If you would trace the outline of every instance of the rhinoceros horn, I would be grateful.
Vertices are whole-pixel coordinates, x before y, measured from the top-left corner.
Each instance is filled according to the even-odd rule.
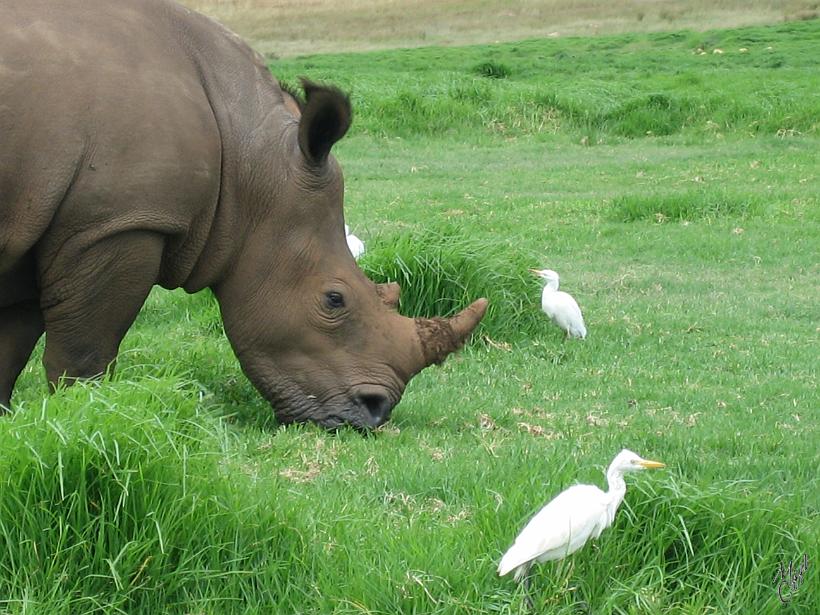
[[[482,297],[456,315],[450,318],[415,318],[415,324],[425,362],[424,366],[442,363],[447,356],[461,347],[485,314],[489,302]]]

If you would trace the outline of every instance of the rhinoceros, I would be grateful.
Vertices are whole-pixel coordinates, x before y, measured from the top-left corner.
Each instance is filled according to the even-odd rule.
[[[47,334],[43,362],[50,385],[98,376],[112,367],[122,340],[154,285],[193,293],[210,287],[219,303],[225,332],[245,374],[284,422],[314,421],[331,429],[346,423],[363,430],[385,423],[414,374],[460,347],[483,316],[488,302],[481,298],[452,318],[412,319],[397,313],[398,285],[372,283],[357,266],[347,247],[344,228],[342,171],[329,150],[347,131],[352,120],[350,100],[335,87],[304,81],[304,100],[281,87],[258,54],[220,24],[169,0],[3,0],[0,4],[0,404],[8,408],[14,384],[42,333]]]

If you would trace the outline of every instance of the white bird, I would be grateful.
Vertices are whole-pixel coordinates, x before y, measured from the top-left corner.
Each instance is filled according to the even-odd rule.
[[[539,270],[532,269],[528,270],[546,281],[542,294],[541,303],[543,312],[558,326],[567,333],[567,337],[585,338],[587,332],[580,308],[575,300],[570,294],[558,290],[559,284],[559,275],[555,271],[548,269]]]
[[[349,226],[345,224],[345,231],[346,239],[349,250],[354,258],[357,259],[365,253],[365,244],[356,236],[349,233]]]
[[[623,476],[626,472],[665,467],[663,463],[643,459],[632,451],[624,449],[614,458],[607,471],[609,490],[604,492],[596,486],[579,484],[570,487],[561,493],[541,509],[524,528],[508,551],[504,554],[498,567],[498,576],[503,576],[514,570],[516,582],[524,578],[535,560],[540,562],[562,559],[581,548],[590,538],[595,539],[612,524],[617,510],[624,498],[626,487]]]

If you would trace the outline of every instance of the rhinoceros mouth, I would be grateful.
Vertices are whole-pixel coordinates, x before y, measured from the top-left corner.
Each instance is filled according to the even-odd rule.
[[[265,386],[259,387],[262,394],[271,405],[278,421],[284,424],[312,422],[328,430],[335,430],[349,426],[359,431],[366,432],[376,428],[388,421],[395,406],[401,398],[401,394],[393,392],[390,388],[379,384],[362,384],[350,387],[346,390],[323,398],[307,393],[296,382],[290,381],[286,383],[281,382],[276,386]]]
[[[316,404],[316,409],[305,418],[296,420],[309,420],[331,430],[349,426],[361,431],[367,431],[377,428],[389,420],[393,409],[401,398],[401,394],[394,393],[386,386],[379,384],[359,384],[323,400],[319,400],[308,395]]]

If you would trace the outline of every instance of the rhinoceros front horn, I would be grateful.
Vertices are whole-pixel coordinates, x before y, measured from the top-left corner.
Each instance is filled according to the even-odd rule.
[[[415,323],[420,342],[425,365],[440,364],[451,353],[459,349],[465,342],[485,314],[488,303],[487,299],[482,298],[477,300],[458,314],[448,319],[442,318],[434,318],[428,319],[416,318]]]

